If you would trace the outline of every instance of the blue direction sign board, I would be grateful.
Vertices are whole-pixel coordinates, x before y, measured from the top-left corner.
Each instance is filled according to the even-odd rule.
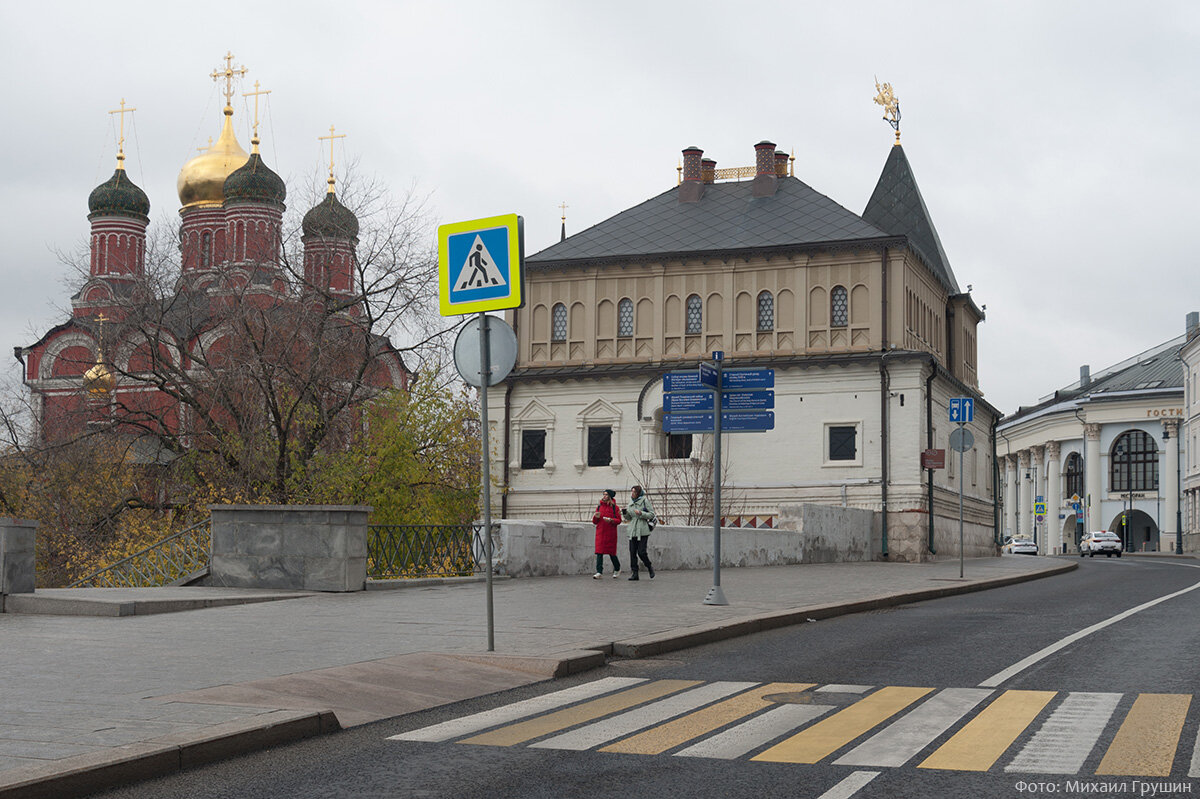
[[[669,393],[664,394],[664,402],[663,409],[665,413],[680,413],[709,412],[710,417],[715,405],[713,391],[701,391],[697,392]]]
[[[698,373],[700,382],[706,387],[713,388],[717,388],[717,378],[718,372],[717,368],[710,363],[701,361],[699,365]]]
[[[775,407],[773,390],[750,390],[746,391],[722,392],[722,409],[728,411],[739,411],[772,409]]]
[[[692,391],[690,392],[671,392],[664,394],[663,409],[665,413],[683,413],[712,412],[715,406],[714,391]],[[774,409],[774,392],[769,390],[757,390],[741,392],[722,393],[722,409],[726,411],[740,411]]]
[[[722,433],[747,432],[760,432],[774,429],[775,415],[772,411],[727,411],[722,414]],[[665,413],[663,417],[663,432],[671,434],[692,433],[714,433],[714,413]]]
[[[765,389],[774,387],[774,369],[729,369],[722,372],[722,388],[731,390],[742,389]]]
[[[968,423],[973,421],[974,415],[974,403],[973,398],[967,397],[957,397],[949,399],[949,421],[953,423]]]
[[[713,433],[715,421],[713,413],[691,413],[675,414],[665,413],[663,417],[662,426],[664,433],[673,434],[696,433]]]
[[[663,377],[663,392],[692,391],[698,391],[708,389],[701,382],[697,371],[680,371],[667,373]]]

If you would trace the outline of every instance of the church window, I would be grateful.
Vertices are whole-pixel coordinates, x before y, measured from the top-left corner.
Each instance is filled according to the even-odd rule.
[[[567,307],[562,303],[558,303],[553,306],[552,314],[551,337],[551,342],[565,342],[567,338]]]
[[[623,298],[618,305],[618,322],[617,329],[618,337],[626,338],[634,336],[634,309],[632,300],[628,298]]]
[[[757,330],[760,332],[768,332],[773,330],[775,325],[774,312],[774,296],[768,291],[763,291],[758,295],[757,306]]]
[[[1067,497],[1078,495],[1082,497],[1085,493],[1084,486],[1084,466],[1082,456],[1077,452],[1073,452],[1068,455],[1065,466],[1065,493]]]
[[[857,425],[829,425],[828,430],[828,461],[846,462],[858,460],[857,441]]]
[[[669,459],[674,459],[678,460],[690,458],[693,450],[693,438],[691,434],[668,434],[666,437],[666,457]]]
[[[1110,490],[1115,492],[1126,491],[1152,491],[1158,487],[1158,453],[1157,446],[1152,436],[1141,430],[1131,430],[1121,435],[1116,441],[1110,454]]]
[[[209,232],[205,232],[202,237],[201,254],[201,263],[202,267],[209,267],[212,263],[212,234]]]
[[[831,296],[831,325],[834,327],[846,327],[848,324],[849,313],[848,308],[848,296],[846,288],[842,286],[836,286],[832,289]]]
[[[612,426],[607,426],[588,427],[587,444],[587,466],[609,466],[612,461]]]
[[[544,467],[546,459],[546,430],[521,430],[521,468],[526,470],[531,469],[540,469]]]
[[[688,296],[686,308],[686,333],[690,335],[699,334],[702,332],[702,300],[698,295],[695,294]]]

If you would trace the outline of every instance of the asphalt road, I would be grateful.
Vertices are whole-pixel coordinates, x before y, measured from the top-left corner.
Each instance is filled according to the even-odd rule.
[[[1200,791],[1196,738],[1200,709],[1191,701],[1200,688],[1200,589],[1200,565],[1186,560],[1084,559],[1076,572],[1005,588],[821,621],[644,660],[612,662],[604,669],[377,723],[102,794],[107,799],[402,797],[773,797],[837,799],[884,797],[1130,796]],[[568,689],[597,693],[556,703],[558,693]],[[466,725],[447,736],[429,728],[444,722]],[[528,700],[548,704],[523,713],[512,705]],[[471,728],[472,716],[491,711],[511,718],[486,717]],[[396,735],[427,740],[389,740]]]

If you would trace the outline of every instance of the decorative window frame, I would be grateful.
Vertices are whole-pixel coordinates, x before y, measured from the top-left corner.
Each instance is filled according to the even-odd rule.
[[[621,471],[622,465],[620,444],[621,438],[621,411],[604,399],[598,399],[581,411],[576,417],[577,436],[579,445],[577,457],[574,464],[577,471],[582,474],[586,468],[602,469],[607,467],[587,467],[588,435],[588,427],[608,426],[612,429],[611,450],[611,460],[609,466],[614,474]]]
[[[556,468],[553,458],[554,446],[555,416],[546,406],[534,398],[512,417],[510,424],[510,434],[512,438],[509,467],[513,472],[535,472],[540,470],[522,470],[521,465],[521,456],[522,434],[523,430],[544,430],[546,435],[545,440],[545,462],[541,470],[547,474],[552,474]]]
[[[824,423],[822,440],[823,452],[823,461],[822,466],[826,468],[863,467],[863,424],[861,420],[847,420],[845,421],[829,421]],[[855,431],[855,458],[850,460],[832,460],[830,456],[830,440],[831,430],[835,427],[853,427]]]
[[[684,305],[684,319],[685,335],[694,336],[702,335],[704,331],[704,302],[699,294],[693,293],[686,297]],[[698,314],[697,323],[693,329],[692,323],[693,305]]]
[[[846,287],[839,284],[831,289],[829,297],[830,306],[829,311],[830,328],[844,328],[849,327],[850,319],[850,294]],[[838,312],[838,300],[840,296],[841,306],[840,318]]]
[[[635,306],[631,298],[626,297],[619,300],[617,304],[617,313],[616,336],[619,339],[629,339],[634,337],[636,328],[635,310]]]
[[[776,328],[776,318],[775,297],[774,293],[768,290],[763,290],[756,295],[755,306],[755,332],[760,333],[767,333],[774,332]],[[768,312],[770,317],[769,324],[765,324]],[[767,302],[763,303],[765,298]]]
[[[557,302],[552,305],[550,317],[550,343],[564,343],[568,340],[570,332],[570,321],[568,309],[565,303]],[[560,329],[559,321],[560,311],[561,308],[561,337],[557,335]]]

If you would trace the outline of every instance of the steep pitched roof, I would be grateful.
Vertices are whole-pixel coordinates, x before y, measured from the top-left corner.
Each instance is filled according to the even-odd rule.
[[[794,177],[780,178],[774,196],[752,198],[750,181],[707,184],[701,201],[680,204],[678,186],[553,245],[526,259],[530,266],[649,257],[686,256],[699,253],[808,246],[892,238],[885,232]]]
[[[897,144],[892,147],[874,191],[862,215],[864,220],[892,235],[907,237],[911,245],[952,295],[960,292],[951,267],[902,147]]]

